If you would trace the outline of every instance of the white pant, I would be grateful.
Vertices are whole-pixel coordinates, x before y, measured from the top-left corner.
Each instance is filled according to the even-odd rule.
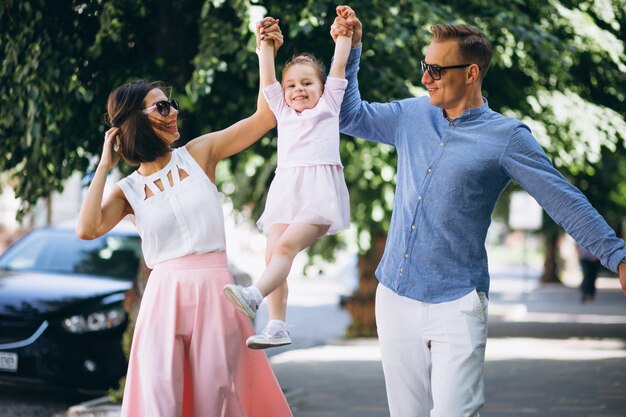
[[[391,417],[475,417],[484,403],[484,385],[483,380],[484,358],[487,335],[487,297],[482,293],[472,292],[454,301],[434,304],[421,302],[398,295],[379,283],[376,296],[376,317],[383,368]]]

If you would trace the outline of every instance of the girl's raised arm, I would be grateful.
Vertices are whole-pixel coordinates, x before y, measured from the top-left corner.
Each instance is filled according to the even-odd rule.
[[[223,159],[233,155],[245,149],[262,137],[265,133],[276,125],[276,120],[260,90],[259,92],[256,112],[250,116],[222,130],[213,132],[200,136],[187,144],[187,149],[203,168],[211,180],[214,180],[214,173],[216,164]],[[261,50],[266,49],[268,57],[272,61],[271,69],[275,79],[275,72],[273,65],[275,50],[283,44],[283,37],[276,19],[268,17],[257,24],[257,38],[260,42],[261,35],[265,38],[260,45]],[[262,52],[259,50],[259,66],[262,67]],[[261,78],[260,89],[264,86]]]
[[[277,81],[275,68],[274,55],[274,41],[268,37],[265,31],[265,26],[273,24],[278,24],[278,21],[270,17],[266,17],[261,22],[257,23],[257,35],[260,46],[258,53],[259,53],[259,69],[261,84],[261,88],[271,85]]]
[[[329,76],[337,78],[345,78],[345,70],[352,45],[352,33],[348,36],[338,36],[335,41],[335,49],[332,64],[329,72]],[[351,8],[345,6],[342,8],[338,7],[337,12],[339,14],[346,20],[356,15]]]

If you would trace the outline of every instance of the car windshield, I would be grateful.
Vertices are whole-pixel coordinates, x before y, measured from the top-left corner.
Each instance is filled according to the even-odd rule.
[[[19,271],[31,271],[55,273],[71,273],[134,279],[138,272],[141,250],[141,244],[138,236],[110,233],[94,240],[81,240],[75,235],[73,230],[40,229],[32,232],[13,244],[0,258],[0,269]]]

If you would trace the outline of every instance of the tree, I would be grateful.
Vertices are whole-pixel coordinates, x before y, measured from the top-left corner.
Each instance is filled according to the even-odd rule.
[[[97,0],[49,2],[42,0],[6,1],[0,7],[2,66],[0,70],[0,98],[3,110],[0,132],[4,153],[0,155],[0,170],[12,172],[24,214],[32,203],[62,186],[62,180],[76,170],[85,171],[100,151],[105,126],[102,122],[107,94],[116,85],[136,76],[169,81],[182,104],[184,123],[181,136],[189,139],[205,131],[222,128],[253,111],[259,77],[249,17],[261,8],[279,19],[287,40],[276,59],[280,64],[296,52],[308,51],[328,62],[333,49],[329,33],[336,3],[322,0],[264,1],[231,0],[183,1]],[[483,89],[492,109],[527,121],[557,167],[574,179],[591,168],[602,171],[609,160],[624,160],[626,61],[624,51],[626,4],[625,0],[585,1],[487,1],[483,0],[426,2],[401,0],[392,4],[379,0],[357,0],[351,4],[365,24],[363,57],[359,79],[363,98],[372,101],[386,101],[424,93],[420,86],[419,61],[430,38],[428,28],[434,22],[466,22],[480,27],[494,43],[495,57]],[[368,306],[372,297],[373,267],[380,257],[392,209],[396,161],[393,149],[345,137],[340,146],[351,197],[352,219],[359,249],[361,282],[359,298]],[[223,190],[240,210],[255,219],[260,213],[275,164],[274,131],[248,151],[237,155],[219,167]],[[319,240],[310,252],[328,258],[340,242],[341,236]],[[354,319],[354,334],[374,334],[369,312],[361,321]],[[626,202],[616,197],[607,200],[607,210],[622,214]],[[610,190],[624,190],[622,177],[611,182]],[[608,193],[604,182],[598,184],[598,194]],[[354,304],[355,311],[371,311]]]
[[[2,66],[0,70],[0,99],[4,110],[0,119],[0,138],[4,152],[0,157],[0,170],[12,172],[16,182],[16,195],[22,202],[20,216],[24,216],[38,199],[62,188],[63,180],[76,171],[87,171],[92,155],[99,155],[106,126],[103,120],[108,94],[113,87],[132,78],[164,79],[182,92],[193,70],[192,58],[197,54],[198,31],[186,30],[187,26],[196,27],[199,7],[192,2],[142,1],[57,1],[33,0],[19,1],[7,0],[0,7],[0,21],[4,29],[0,35]],[[188,47],[179,48],[181,43]]]

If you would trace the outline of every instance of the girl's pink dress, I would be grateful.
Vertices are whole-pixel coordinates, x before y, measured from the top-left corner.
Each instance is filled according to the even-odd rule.
[[[278,134],[278,162],[275,176],[269,189],[264,212],[256,224],[266,235],[273,224],[288,224],[297,223],[330,225],[327,235],[334,234],[349,227],[350,210],[348,189],[346,185],[339,153],[339,113],[347,80],[328,76],[323,94],[314,108],[298,112],[289,107],[284,98],[283,90],[278,82],[266,87],[263,91],[270,107],[277,118]]]

